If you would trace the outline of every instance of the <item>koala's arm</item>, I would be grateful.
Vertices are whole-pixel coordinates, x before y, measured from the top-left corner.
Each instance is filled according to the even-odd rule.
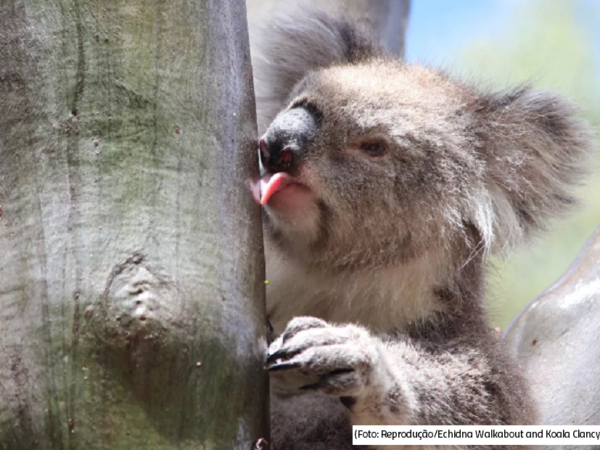
[[[439,345],[402,335],[377,336],[361,327],[353,325],[333,325],[313,317],[300,317],[292,320],[283,334],[271,347],[269,362],[271,371],[282,378],[297,371],[312,380],[301,390],[315,390],[341,399],[348,408],[353,425],[510,424],[527,424],[533,416],[526,403],[527,394],[520,379],[500,350],[498,339],[486,330]],[[522,417],[515,417],[514,410],[521,410]]]

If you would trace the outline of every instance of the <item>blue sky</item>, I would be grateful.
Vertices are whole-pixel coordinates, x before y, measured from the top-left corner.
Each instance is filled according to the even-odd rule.
[[[499,34],[507,26],[512,6],[510,1],[506,0],[412,0],[406,47],[406,60],[411,61],[417,61],[429,63],[435,65],[446,65],[452,62],[459,51],[473,41]]]
[[[533,0],[412,0],[411,12],[406,47],[406,61],[418,61],[438,66],[452,66],[460,52],[472,42],[478,40],[485,40],[504,35],[510,28],[514,15],[514,9],[517,4]],[[596,65],[600,77],[600,0],[573,0],[583,4],[587,3],[594,6],[597,14],[592,16],[582,14],[578,19],[585,28],[590,31],[594,44]]]

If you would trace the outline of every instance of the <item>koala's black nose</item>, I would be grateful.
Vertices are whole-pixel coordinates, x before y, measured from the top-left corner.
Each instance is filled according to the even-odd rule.
[[[302,157],[305,151],[307,142],[313,137],[317,130],[317,121],[310,112],[303,108],[298,107],[290,110],[277,116],[266,132],[259,141],[259,154],[262,170],[274,173],[291,170],[294,166]]]
[[[270,147],[264,139],[259,140],[260,158],[261,162],[265,169],[271,172],[287,171],[291,166],[294,158],[291,148],[278,142],[272,142]]]

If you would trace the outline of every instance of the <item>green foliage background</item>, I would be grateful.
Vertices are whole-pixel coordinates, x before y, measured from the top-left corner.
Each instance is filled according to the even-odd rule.
[[[583,106],[581,116],[592,122],[597,134],[600,129],[600,66],[598,62],[599,43],[594,41],[594,27],[600,28],[600,2],[570,0],[540,0],[514,3],[512,19],[498,39],[470,44],[462,53],[458,71],[463,78],[484,79],[490,86],[510,86],[529,80],[536,88],[561,92]],[[552,285],[571,264],[588,237],[600,223],[600,158],[597,158],[591,177],[579,191],[582,202],[581,208],[567,220],[556,221],[550,224],[548,233],[542,235],[525,249],[519,249],[505,260],[496,259],[491,263],[488,280],[488,299],[493,324],[505,328],[524,306],[537,295]]]

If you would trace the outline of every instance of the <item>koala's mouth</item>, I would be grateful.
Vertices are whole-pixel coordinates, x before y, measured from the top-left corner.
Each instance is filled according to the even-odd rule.
[[[284,172],[279,172],[274,174],[266,173],[260,180],[260,205],[266,205],[271,197],[275,194],[285,189],[292,184],[296,184],[293,178],[288,174]]]
[[[259,181],[252,189],[256,201],[265,207],[265,205],[277,209],[295,209],[302,206],[309,197],[312,197],[309,189],[286,172],[279,172],[275,173],[265,173]]]

